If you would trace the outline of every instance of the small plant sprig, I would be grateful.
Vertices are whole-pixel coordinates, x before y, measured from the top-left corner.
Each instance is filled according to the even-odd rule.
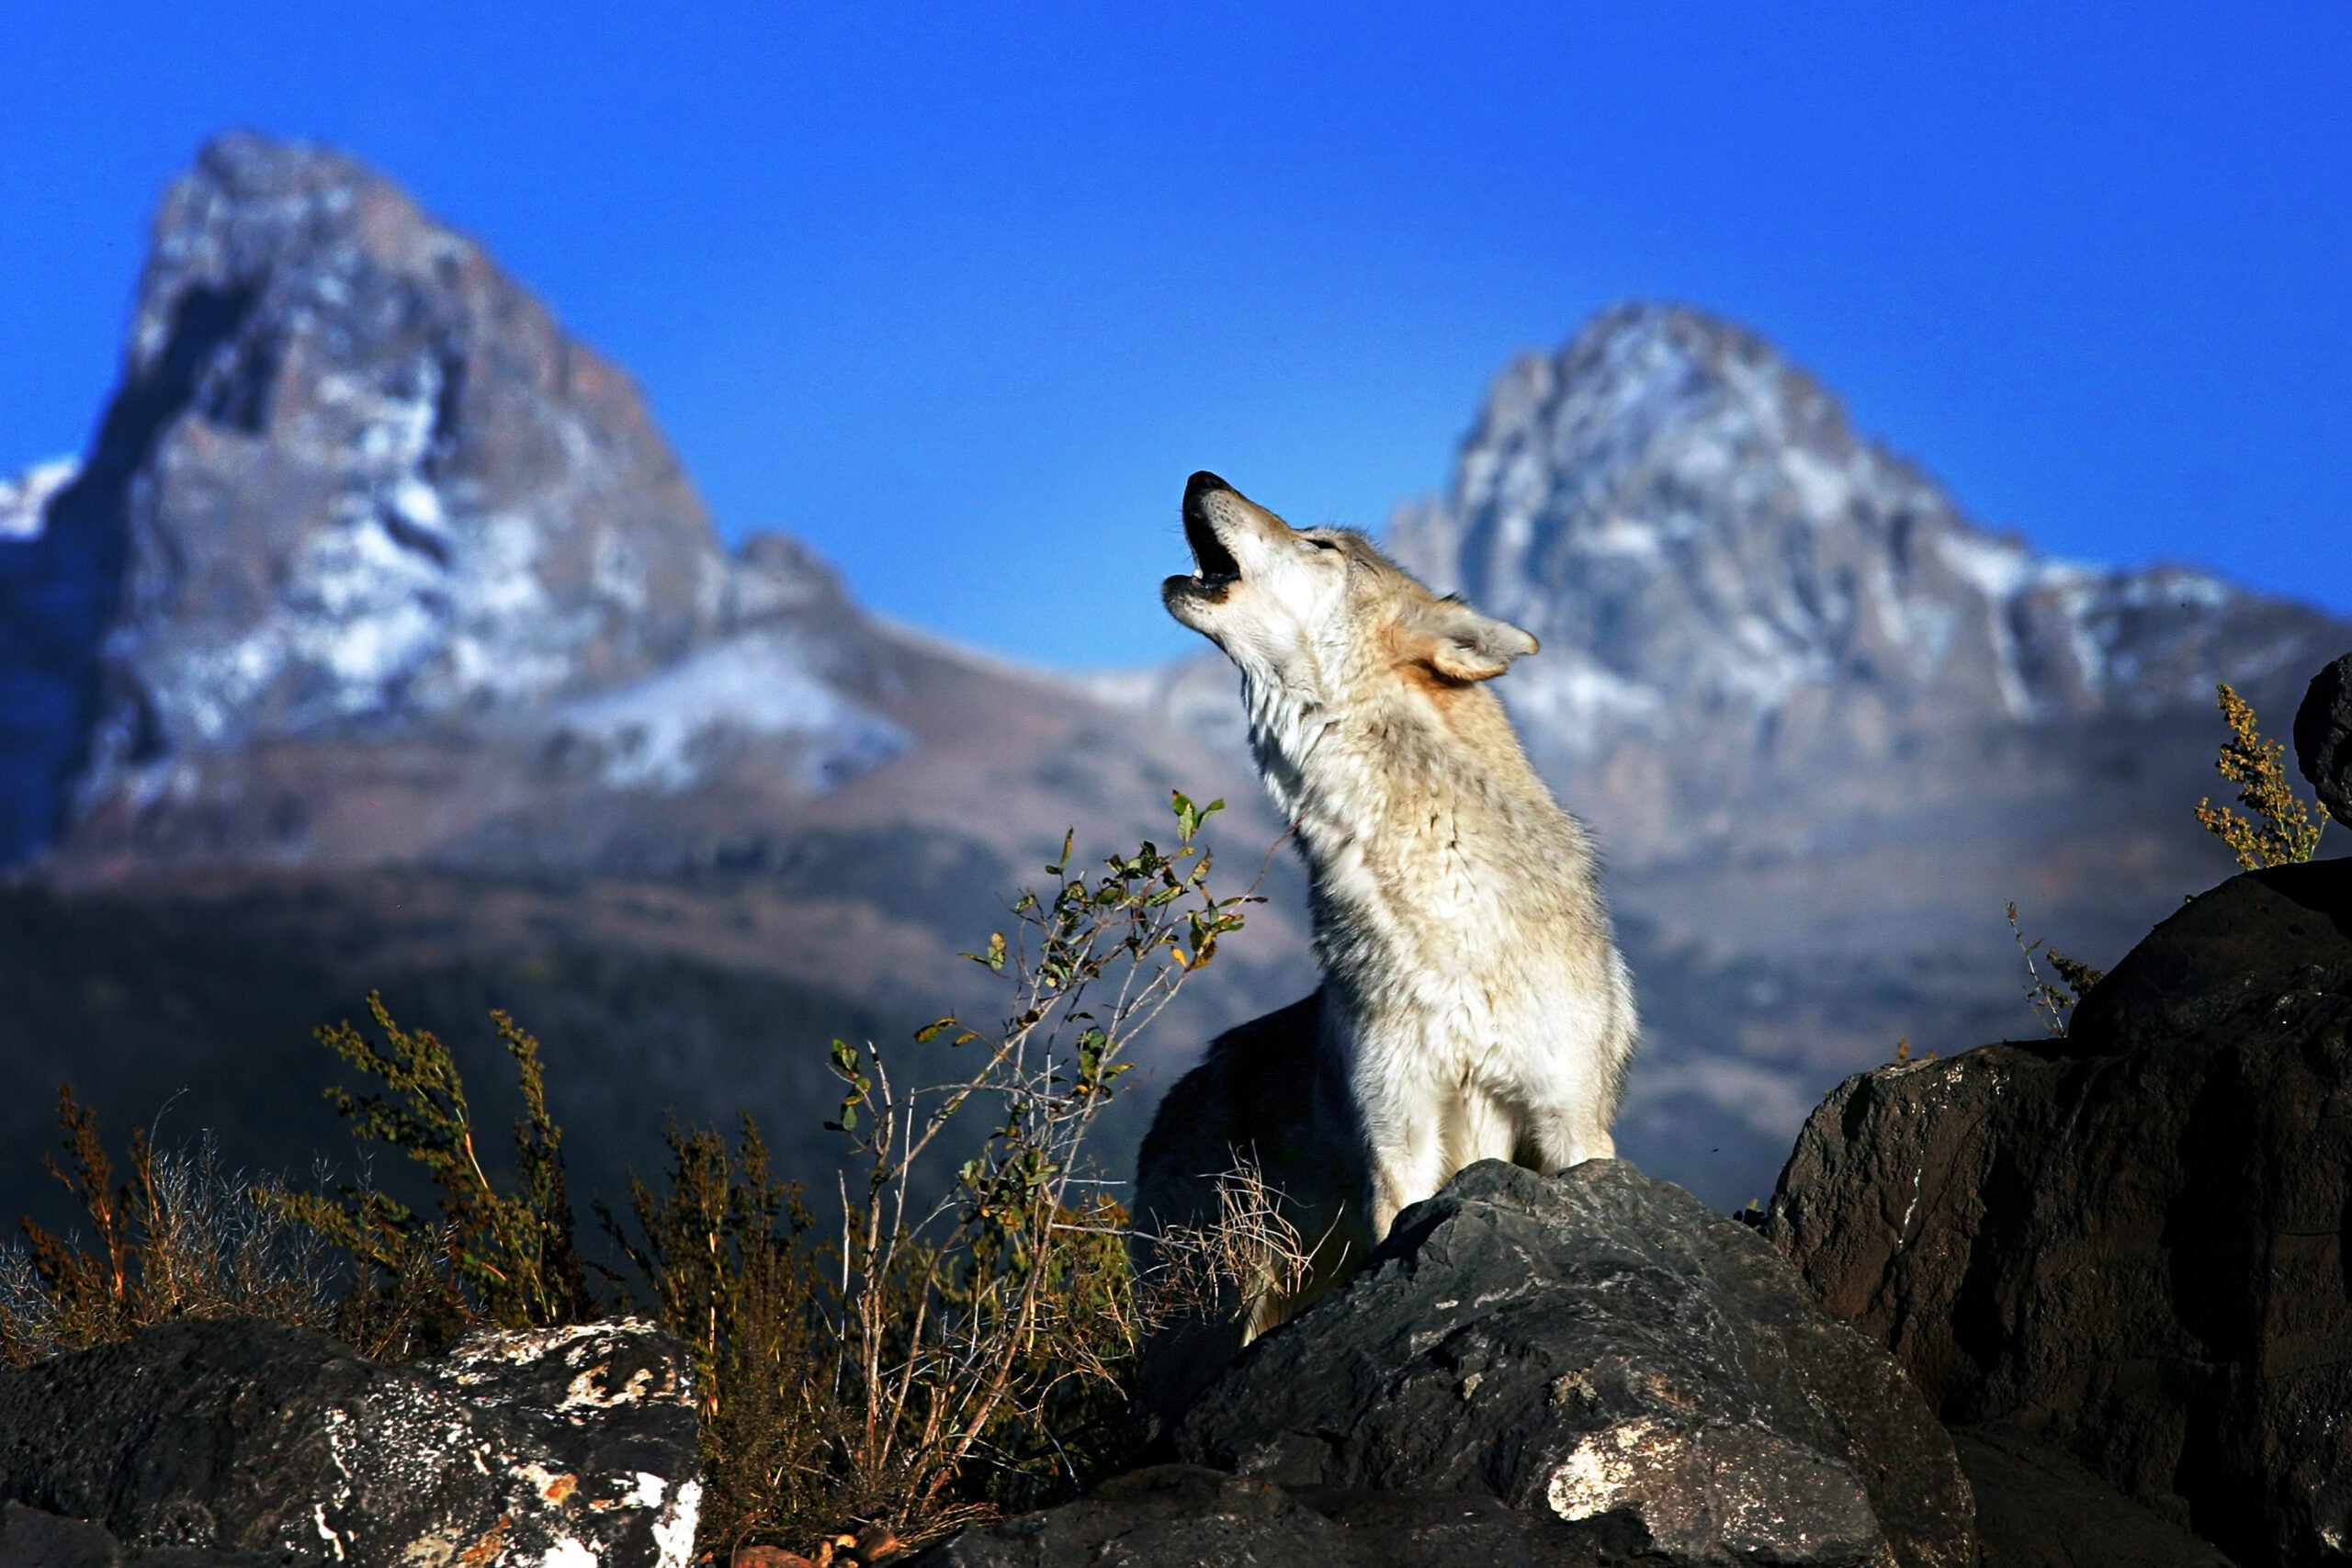
[[[703,1543],[726,1562],[737,1548],[752,1540],[820,1544],[835,1536],[842,1511],[828,1449],[840,1419],[825,1378],[810,1374],[829,1359],[819,1305],[827,1297],[814,1222],[797,1186],[777,1180],[753,1117],[745,1112],[733,1147],[715,1129],[665,1130],[673,1165],[662,1192],[631,1176],[630,1204],[638,1227],[634,1237],[606,1205],[595,1205],[604,1231],[650,1287],[656,1318],[691,1346],[704,1465]]]
[[[525,1110],[514,1127],[521,1190],[502,1193],[482,1167],[464,1084],[447,1046],[429,1031],[403,1031],[377,993],[367,1003],[382,1044],[344,1021],[319,1030],[318,1040],[357,1072],[382,1084],[383,1092],[356,1093],[338,1084],[326,1095],[357,1138],[392,1145],[423,1168],[439,1190],[437,1224],[374,1187],[345,1187],[340,1202],[318,1194],[286,1194],[277,1201],[288,1217],[312,1229],[375,1273],[375,1286],[415,1328],[397,1336],[420,1350],[477,1315],[510,1330],[582,1321],[592,1307],[573,1240],[573,1218],[560,1159],[560,1132],[547,1110],[538,1042],[501,1010],[491,1014],[499,1039],[516,1064]],[[355,1292],[355,1311],[368,1298]]]
[[[864,1175],[862,1193],[843,1182],[835,1395],[850,1413],[838,1461],[852,1481],[857,1521],[913,1546],[1078,1477],[1124,1443],[1121,1379],[1139,1330],[1124,1246],[1125,1217],[1085,1157],[1085,1138],[1127,1068],[1123,1051],[1240,925],[1250,895],[1220,897],[1209,888],[1210,855],[1193,840],[1222,801],[1201,807],[1172,792],[1178,845],[1107,858],[1093,874],[1074,865],[1070,836],[1046,871],[1053,886],[1018,898],[1014,936],[994,932],[974,960],[1012,983],[1014,1007],[999,1026],[983,1031],[949,1015],[918,1031],[917,1041],[980,1047],[987,1055],[961,1081],[928,1089],[902,1089],[880,1047],[835,1042],[831,1065],[845,1088],[834,1127],[850,1134]],[[950,1191],[926,1208],[917,1206],[910,1174],[975,1097],[996,1105],[1000,1117],[978,1154],[963,1165]]]
[[[2217,755],[2216,769],[2224,779],[2238,785],[2238,802],[2253,814],[2251,818],[2203,798],[2195,809],[2199,823],[2230,848],[2243,871],[2308,862],[2314,854],[2329,815],[2324,805],[2314,803],[2316,822],[2292,788],[2282,761],[2285,743],[2262,738],[2253,708],[2227,682],[2217,686],[2217,705],[2232,734]]]
[[[2029,983],[2024,996],[2041,1016],[2048,1032],[2053,1037],[2066,1034],[2074,1010],[2107,973],[2053,950],[2044,951],[2044,943],[2039,939],[2028,942],[2018,925],[2017,904],[2011,900],[2007,907],[2007,922],[2028,969]],[[2035,958],[2040,951],[2055,974],[2056,979],[2044,978]],[[1898,1063],[1907,1059],[1907,1040],[1896,1058]]]
[[[1938,1059],[1938,1055],[1932,1048],[1923,1055],[1915,1055],[1915,1049],[1906,1036],[1901,1036],[1898,1040],[1889,1065],[1899,1067],[1913,1064],[1915,1060],[1921,1064],[1931,1063]],[[2012,903],[2012,928],[2014,931],[2014,907]],[[2029,968],[2032,966],[2029,954]]]

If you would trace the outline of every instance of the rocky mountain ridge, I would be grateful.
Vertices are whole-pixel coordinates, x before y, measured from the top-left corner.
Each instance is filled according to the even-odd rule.
[[[1982,530],[1919,468],[1856,434],[1835,396],[1752,332],[1688,309],[1633,303],[1604,312],[1555,355],[1523,355],[1498,376],[1461,452],[1450,497],[1401,510],[1391,531],[1398,556],[1421,574],[1537,631],[1551,654],[1518,694],[1551,744],[1590,754],[1616,726],[1652,729],[1738,717],[1762,724],[1807,685],[1870,689],[1892,705],[1927,705],[2020,719],[2152,712],[2208,702],[2216,678],[2245,683],[2306,664],[2301,649],[2316,618],[2186,566],[2116,570],[2048,559],[2018,538]]]
[[[0,540],[0,588],[17,622],[47,597],[83,603],[104,630],[51,654],[51,831],[125,819],[204,799],[239,755],[281,740],[373,738],[435,726],[512,732],[520,716],[541,743],[592,752],[613,784],[678,790],[701,777],[713,728],[794,744],[796,776],[820,789],[902,750],[908,738],[827,680],[819,644],[850,612],[831,574],[789,539],[758,537],[729,558],[684,471],[625,375],[571,337],[472,243],[427,219],[396,186],[339,154],[241,135],[214,141],[164,197],[139,290],[121,389],[79,472],[40,469],[11,491],[16,512],[47,514]],[[22,855],[48,835],[36,817],[0,848]]]

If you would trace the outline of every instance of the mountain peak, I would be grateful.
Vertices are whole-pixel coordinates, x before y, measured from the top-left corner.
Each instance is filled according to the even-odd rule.
[[[99,479],[143,468],[156,480],[153,497],[123,495],[133,544],[118,660],[168,738],[210,742],[230,719],[267,731],[545,696],[626,678],[674,657],[710,626],[723,563],[707,513],[627,377],[571,338],[471,242],[428,219],[399,188],[342,154],[241,133],[215,140],[164,198],[140,292],[124,386],[100,440]]]
[[[1400,512],[1392,533],[1399,557],[1428,578],[1534,630],[1546,652],[1514,681],[1516,704],[1555,746],[1589,755],[1623,729],[1652,731],[1725,718],[1767,725],[1802,693],[1867,690],[1880,705],[2010,720],[2209,701],[2214,679],[2245,679],[2301,658],[2320,616],[2247,596],[2211,575],[2178,568],[2116,572],[2050,561],[2016,538],[1982,530],[1919,468],[1855,434],[1838,400],[1754,332],[1684,306],[1633,303],[1606,310],[1555,355],[1522,355],[1499,374],[1460,454],[1450,496]]]
[[[823,573],[763,557],[739,572],[629,378],[564,331],[472,241],[434,220],[391,182],[339,152],[241,132],[213,140],[162,198],[132,318],[122,379],[80,470],[0,536],[0,690],[18,700],[2,721],[0,863],[20,857],[73,816],[181,788],[204,757],[284,739],[391,730],[581,698],[650,676],[705,644],[754,601],[838,595]]]

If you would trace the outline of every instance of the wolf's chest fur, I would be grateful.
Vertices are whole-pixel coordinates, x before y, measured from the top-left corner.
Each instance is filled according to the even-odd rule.
[[[1591,856],[1581,833],[1533,777],[1490,695],[1482,690],[1449,694],[1461,724],[1431,730],[1423,715],[1396,715],[1378,701],[1308,711],[1280,690],[1250,693],[1255,752],[1268,785],[1294,821],[1312,874],[1311,918],[1327,986],[1326,1038],[1348,1057],[1353,1076],[1392,1086],[1464,1087],[1514,1100],[1550,1019],[1574,1008],[1579,988],[1606,988],[1607,925],[1592,889]]]

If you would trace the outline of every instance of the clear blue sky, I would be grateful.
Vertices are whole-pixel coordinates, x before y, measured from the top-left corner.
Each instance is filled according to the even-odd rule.
[[[1939,474],[1975,515],[2070,557],[2205,560],[2256,586],[2352,609],[2352,6],[1299,6],[1016,7],[789,5],[51,6],[4,0],[0,101],[0,468],[83,446],[111,380],[149,211],[204,136],[232,125],[329,141],[379,165],[490,248],[574,330],[634,370],[729,534],[781,525],[809,538],[883,611],[1015,653],[1073,666],[1138,661],[1191,646],[1157,609],[1153,585],[1183,559],[1172,513],[1186,472],[1212,466],[1297,520],[1379,525],[1398,499],[1439,487],[1487,377],[1517,348],[1553,345],[1620,297],[1679,298],[1755,324],[1845,395],[1859,423]]]

